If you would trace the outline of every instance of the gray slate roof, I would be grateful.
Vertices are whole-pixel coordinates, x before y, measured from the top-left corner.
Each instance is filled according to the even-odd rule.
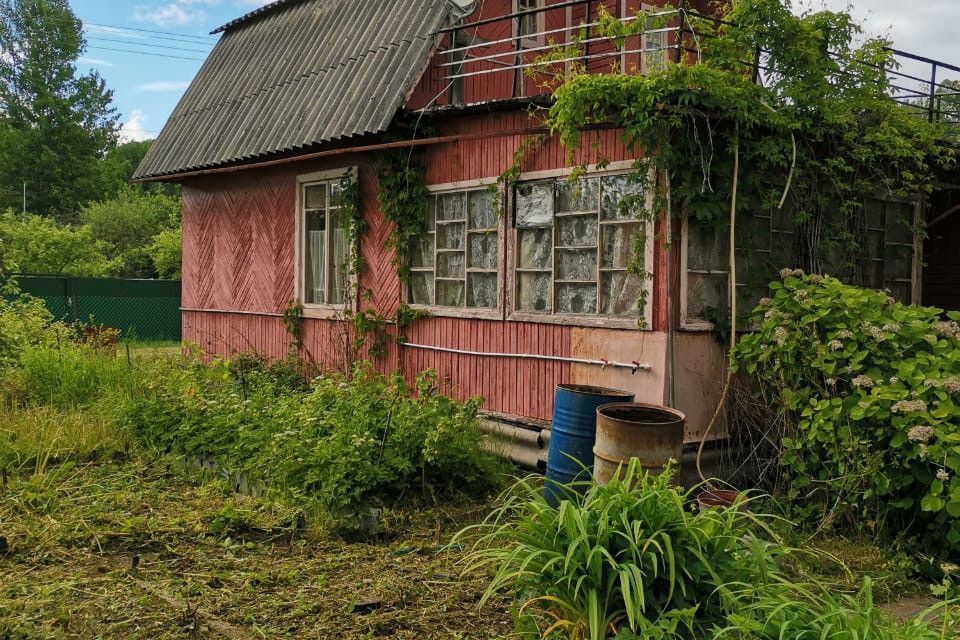
[[[449,0],[282,0],[266,6],[220,28],[225,31],[134,175],[134,179],[153,178],[251,160],[278,153],[293,152],[316,144],[385,130],[426,67],[435,45],[433,33],[446,22]]]

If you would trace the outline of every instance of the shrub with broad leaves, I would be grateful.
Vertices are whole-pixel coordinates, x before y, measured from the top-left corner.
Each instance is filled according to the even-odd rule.
[[[765,391],[779,398],[787,425],[781,439],[780,461],[788,497],[808,510],[808,515],[831,519],[839,517],[880,530],[917,534],[927,552],[942,555],[960,552],[960,314],[944,314],[938,309],[900,304],[886,294],[846,285],[833,278],[784,270],[781,281],[771,284],[772,297],[761,301],[754,320],[758,330],[744,337],[736,348],[735,366],[755,376]]]

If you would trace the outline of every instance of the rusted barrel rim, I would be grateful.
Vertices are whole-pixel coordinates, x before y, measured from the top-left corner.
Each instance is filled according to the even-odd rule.
[[[628,398],[633,398],[635,394],[622,390],[588,385],[570,384],[560,384],[555,388],[583,395],[604,396]]]
[[[597,413],[598,417],[602,415],[605,419],[616,424],[636,426],[637,425],[644,425],[657,426],[665,424],[673,424],[680,421],[686,421],[686,417],[684,413],[678,410],[660,405],[648,403],[628,403],[612,403],[603,405],[597,408]],[[609,415],[607,411],[618,409],[648,409],[673,416],[676,420],[660,423],[644,421],[623,420]]]

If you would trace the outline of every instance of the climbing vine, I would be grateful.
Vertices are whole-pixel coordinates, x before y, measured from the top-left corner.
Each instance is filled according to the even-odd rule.
[[[358,277],[364,269],[363,259],[360,250],[362,239],[368,229],[367,224],[360,207],[360,198],[359,185],[356,176],[348,174],[341,178],[339,183],[340,197],[339,203],[346,228],[346,234],[350,251],[350,257],[347,267],[348,275]]]
[[[430,194],[427,188],[424,172],[419,158],[410,150],[402,149],[387,153],[383,160],[379,173],[380,190],[378,198],[382,214],[395,226],[387,242],[387,248],[393,251],[395,268],[402,281],[407,282],[409,275],[409,263],[411,240],[426,231]]]
[[[634,164],[633,174],[655,197],[628,203],[640,219],[651,224],[667,211],[721,233],[728,226],[735,144],[742,168],[736,206],[748,215],[770,216],[782,211],[791,217],[794,228],[791,265],[766,264],[771,276],[778,266],[798,266],[813,272],[829,269],[841,277],[864,267],[857,258],[867,224],[863,201],[872,196],[914,198],[931,190],[938,170],[953,163],[953,154],[942,129],[921,119],[888,98],[889,81],[884,70],[894,63],[882,40],[854,44],[860,30],[848,14],[825,11],[796,16],[784,0],[736,0],[719,22],[698,19],[683,43],[692,49],[684,64],[668,64],[645,75],[618,73],[600,75],[564,68],[547,123],[572,154],[582,143],[582,132],[594,125],[621,127],[625,145],[642,158]],[[628,24],[604,15],[600,31],[617,40],[640,34],[648,24],[643,14]],[[643,250],[635,251],[633,271],[642,272]],[[535,72],[541,74],[554,67],[549,54]],[[756,77],[750,64],[758,60],[764,71]]]
[[[388,347],[391,339],[398,345],[403,345],[407,341],[405,333],[415,320],[430,316],[426,311],[413,308],[404,303],[400,305],[392,317],[387,317],[374,310],[366,310],[357,312],[353,317],[353,325],[356,335],[355,348],[359,350],[366,347],[369,355],[374,358],[381,358],[386,356]],[[397,336],[392,336],[387,329],[391,324],[397,327]]]

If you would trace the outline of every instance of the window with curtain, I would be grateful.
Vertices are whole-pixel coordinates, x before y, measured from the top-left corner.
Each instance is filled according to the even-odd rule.
[[[647,225],[637,219],[636,210],[642,197],[641,186],[624,174],[582,178],[573,182],[565,178],[524,182],[517,185],[515,195],[516,256],[515,271],[515,307],[517,311],[534,314],[623,317],[638,317],[642,312],[637,303],[646,283],[643,278],[628,271],[639,237],[647,235]]]
[[[301,220],[302,298],[304,305],[342,305],[346,303],[349,265],[349,241],[340,203],[341,188],[338,179],[305,183],[301,185],[302,216]]]
[[[411,258],[408,298],[410,303],[416,305],[468,309],[498,309],[498,275],[499,253],[498,218],[496,211],[496,193],[488,188],[438,193],[432,196],[429,203],[427,231],[413,241],[410,254]]]

